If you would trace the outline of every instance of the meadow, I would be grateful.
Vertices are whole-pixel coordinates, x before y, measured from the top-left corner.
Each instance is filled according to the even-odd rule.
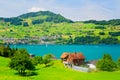
[[[68,68],[64,68],[64,67],[60,60],[56,60],[52,62],[54,63],[53,65],[49,67],[45,67],[44,65],[40,65],[36,66],[36,68],[33,75],[29,76],[19,76],[16,71],[9,68],[8,65],[8,64],[10,60],[9,58],[0,57],[0,80],[120,80],[119,74],[120,76],[120,71],[108,72],[103,71],[89,72],[90,73],[76,71]]]

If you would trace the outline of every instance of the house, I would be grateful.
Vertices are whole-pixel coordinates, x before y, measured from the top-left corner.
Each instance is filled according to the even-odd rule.
[[[34,58],[36,56],[34,54],[30,54],[30,58]]]
[[[78,66],[84,63],[85,58],[83,54],[79,52],[71,53],[66,52],[62,54],[61,57],[62,61],[64,65],[70,67],[74,66]]]

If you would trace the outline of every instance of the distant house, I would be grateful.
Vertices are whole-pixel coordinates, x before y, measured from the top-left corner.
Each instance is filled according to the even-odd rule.
[[[34,54],[30,54],[30,58],[32,58],[36,56]]]
[[[71,53],[66,52],[62,54],[61,57],[62,61],[64,65],[70,67],[74,66],[78,66],[84,63],[85,58],[83,54],[78,52],[72,53]]]

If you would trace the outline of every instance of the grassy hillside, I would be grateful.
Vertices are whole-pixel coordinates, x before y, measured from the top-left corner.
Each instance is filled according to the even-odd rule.
[[[111,26],[107,25],[103,27],[105,27],[105,29],[100,29],[99,26],[101,25],[90,24],[92,23],[87,24],[81,23],[50,23],[46,22],[42,24],[32,25],[31,25],[27,27],[19,26],[9,25],[11,26],[1,25],[0,28],[0,34],[1,32],[0,37],[3,38],[13,38],[13,42],[17,42],[19,38],[20,39],[24,39],[28,38],[30,41],[26,42],[29,43],[33,41],[30,39],[34,39],[33,43],[34,42],[36,41],[36,42],[41,40],[41,39],[45,41],[49,41],[51,40],[56,42],[61,43],[67,42],[70,37],[71,36],[74,41],[75,37],[76,37],[95,36],[93,37],[97,36],[101,38],[99,39],[109,38],[107,37],[117,38],[119,41],[120,43],[120,37],[119,33],[117,36],[110,35],[110,32],[116,33],[114,32],[120,32],[119,27],[120,29],[120,26]],[[7,42],[6,40],[2,39],[1,38],[1,43]]]
[[[120,80],[119,74],[120,76],[120,71],[110,72],[95,72],[87,73],[76,71],[66,68],[64,68],[63,64],[58,60],[54,61],[54,65],[50,67],[46,67],[45,69],[44,65],[39,65],[37,66],[35,71],[36,75],[23,77],[16,74],[16,71],[12,70],[8,67],[8,62],[11,60],[7,58],[0,57],[0,80],[59,80],[57,79],[62,80],[114,80],[112,79],[116,80]]]
[[[71,44],[101,44],[99,43],[108,44],[120,44],[120,27],[119,23],[120,23],[119,19],[117,20],[103,21],[94,21],[78,22],[74,22],[70,20],[65,18],[59,14],[55,14],[51,12],[47,11],[45,11],[40,12],[34,12],[21,15],[17,17],[11,18],[0,18],[0,43],[48,43],[46,42],[52,43]],[[86,42],[83,42],[84,41]]]

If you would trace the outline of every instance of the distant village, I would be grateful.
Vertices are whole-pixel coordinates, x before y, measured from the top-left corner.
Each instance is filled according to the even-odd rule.
[[[47,36],[43,36],[45,37],[37,38],[36,37],[30,38],[20,38],[22,39],[15,38],[11,38],[1,37],[0,40],[2,43],[7,44],[54,44],[56,42],[53,40],[57,39],[59,37],[55,36],[49,36],[51,37]],[[52,40],[54,41],[48,41],[51,40]],[[48,39],[49,39],[49,40],[48,40]]]

